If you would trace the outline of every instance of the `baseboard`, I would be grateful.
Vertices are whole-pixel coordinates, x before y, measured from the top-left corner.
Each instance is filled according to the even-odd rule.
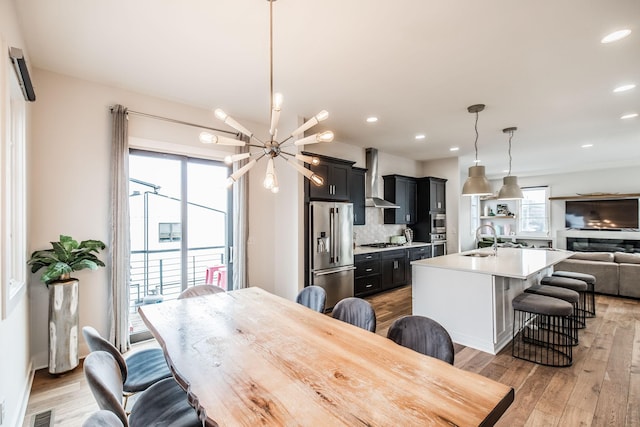
[[[22,397],[22,403],[19,411],[17,420],[21,420],[20,426],[24,425],[25,417],[27,411],[30,395],[30,393],[32,386],[35,374],[35,370],[33,368],[33,361],[31,361],[28,368],[29,376],[26,386],[25,390],[23,390]]]

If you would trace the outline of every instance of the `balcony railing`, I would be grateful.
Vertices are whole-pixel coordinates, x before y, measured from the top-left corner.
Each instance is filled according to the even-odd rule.
[[[182,290],[182,279],[180,249],[165,250],[131,251],[130,288],[130,303],[131,323],[130,332],[135,333],[146,329],[137,316],[137,307],[141,305],[176,299]],[[187,286],[191,286],[205,284],[207,269],[212,266],[225,264],[225,246],[212,246],[211,247],[189,248],[187,254]]]

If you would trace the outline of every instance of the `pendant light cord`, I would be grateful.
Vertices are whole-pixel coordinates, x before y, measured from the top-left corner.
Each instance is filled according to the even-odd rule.
[[[508,149],[509,161],[509,165],[508,176],[511,176],[511,169],[512,161],[511,148],[512,136],[513,138],[514,131],[510,131],[509,134],[509,144]]]
[[[478,140],[479,136],[478,129],[478,120],[479,114],[480,113],[476,112],[475,124],[474,129],[475,127],[475,135],[476,133],[474,145],[475,149],[475,164],[477,167],[478,161]]]

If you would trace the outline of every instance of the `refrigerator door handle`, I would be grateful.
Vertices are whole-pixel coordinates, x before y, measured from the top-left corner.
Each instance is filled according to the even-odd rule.
[[[334,212],[334,208],[330,208],[329,213],[329,225],[330,247],[330,263],[334,263],[334,257],[335,251],[334,253],[335,243],[335,231]]]
[[[336,273],[340,272],[345,271],[355,270],[357,268],[354,266],[346,266],[348,267],[344,267],[328,270],[324,270],[320,272],[314,272],[313,274],[316,276],[322,276]]]
[[[336,235],[334,237],[335,246],[334,251],[335,262],[338,263],[340,262],[339,256],[340,252],[339,250],[338,243],[342,241],[340,231],[342,227],[342,222],[340,218],[340,212],[339,208],[336,208],[335,211],[334,215],[335,215],[337,221],[341,226],[336,228],[334,227],[334,231]],[[335,219],[334,222],[335,224]]]

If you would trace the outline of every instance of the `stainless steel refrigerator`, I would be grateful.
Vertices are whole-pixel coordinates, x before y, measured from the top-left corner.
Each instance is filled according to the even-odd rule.
[[[310,202],[309,222],[310,238],[310,284],[324,288],[327,294],[326,309],[332,309],[339,300],[354,295],[354,276],[353,241],[353,207],[352,203],[332,202],[315,202]]]

